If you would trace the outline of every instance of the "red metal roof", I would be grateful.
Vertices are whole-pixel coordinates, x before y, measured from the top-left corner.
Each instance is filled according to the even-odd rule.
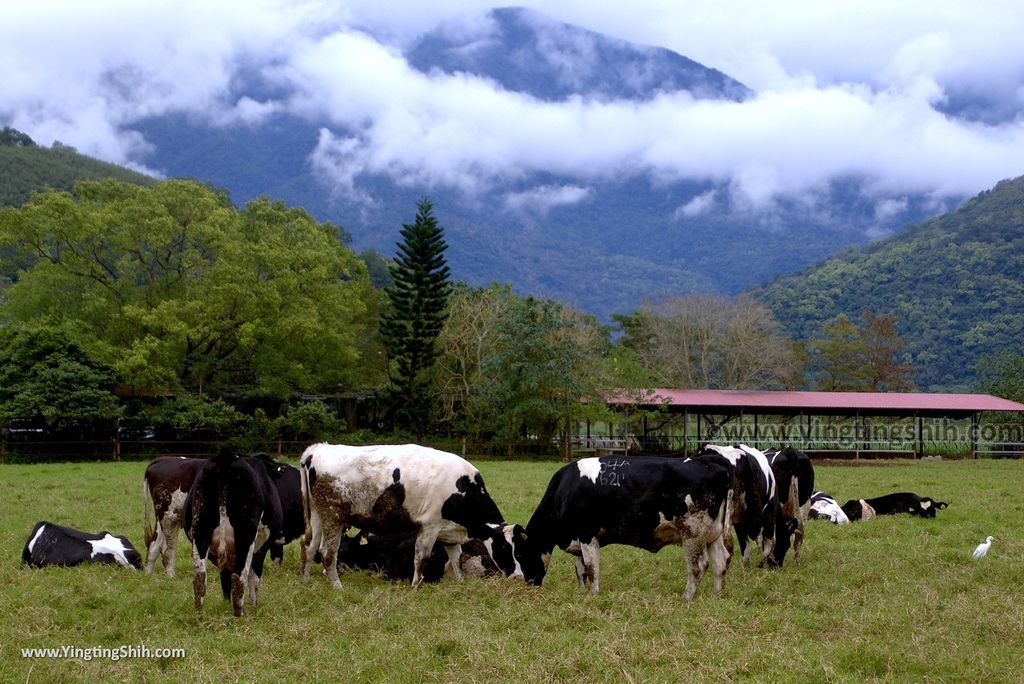
[[[704,408],[708,407],[746,409],[826,412],[834,409],[845,413],[853,411],[878,411],[904,413],[923,412],[944,412],[969,413],[987,411],[1024,411],[1024,404],[985,394],[905,393],[783,391],[716,390],[695,390],[659,388],[645,391],[641,398],[626,394],[610,397],[607,403],[615,405],[633,404],[647,406],[667,405],[671,407]]]

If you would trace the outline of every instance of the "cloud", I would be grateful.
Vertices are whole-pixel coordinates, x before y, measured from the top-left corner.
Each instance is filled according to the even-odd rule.
[[[57,139],[104,159],[137,165],[147,152],[147,141],[132,128],[147,117],[180,112],[214,126],[259,124],[280,113],[303,117],[323,128],[309,163],[341,195],[372,203],[358,185],[362,174],[386,175],[405,185],[453,187],[471,195],[541,172],[565,182],[507,198],[511,206],[559,206],[598,181],[642,174],[660,182],[714,180],[729,189],[725,200],[746,208],[769,207],[777,198],[819,194],[831,180],[852,175],[868,179],[864,187],[882,200],[914,192],[943,197],[971,194],[1024,171],[1024,88],[1024,11],[1014,2],[995,0],[980,8],[949,0],[892,4],[879,2],[728,4],[704,0],[683,4],[642,0],[627,5],[600,0],[525,3],[555,18],[635,42],[666,46],[739,78],[760,92],[745,102],[696,100],[684,93],[665,94],[644,103],[572,99],[544,102],[466,74],[418,73],[403,60],[402,51],[416,36],[442,23],[448,31],[487,39],[486,2],[449,0],[427,5],[417,2],[218,2],[137,3],[121,0],[82,6],[43,0],[32,4],[4,3],[0,18],[0,123],[11,123],[45,145]],[[700,197],[678,211],[684,216],[707,209]],[[245,90],[250,79],[265,85],[263,96]],[[565,63],[562,75],[573,78],[573,64]]]
[[[715,190],[710,190],[694,197],[690,201],[676,209],[673,218],[678,221],[684,218],[692,218],[707,213],[713,208],[716,194]]]
[[[506,210],[537,215],[542,215],[554,208],[577,204],[591,197],[594,192],[592,188],[569,185],[544,185],[525,191],[506,194],[504,204]]]

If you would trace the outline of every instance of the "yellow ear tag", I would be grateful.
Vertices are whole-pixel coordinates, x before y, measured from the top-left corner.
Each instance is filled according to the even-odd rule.
[[[360,545],[366,545],[368,542],[366,538],[361,536],[360,539]]]

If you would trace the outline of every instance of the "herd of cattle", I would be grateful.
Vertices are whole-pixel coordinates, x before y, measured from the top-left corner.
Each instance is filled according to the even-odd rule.
[[[330,584],[340,588],[339,567],[370,569],[389,579],[410,581],[414,587],[450,575],[502,575],[541,585],[555,546],[575,556],[578,584],[598,593],[601,546],[623,544],[655,552],[670,543],[683,546],[687,572],[684,599],[692,599],[705,572],[711,568],[714,589],[720,592],[734,550],[733,531],[744,563],[749,565],[752,548],[759,548],[762,566],[781,567],[790,548],[799,564],[807,518],[822,518],[839,523],[904,512],[932,518],[947,503],[909,493],[896,493],[873,499],[854,499],[841,506],[831,497],[814,489],[814,471],[809,456],[792,447],[765,452],[746,446],[708,446],[690,459],[643,455],[583,458],[557,470],[526,527],[506,522],[475,466],[456,455],[417,445],[344,446],[320,443],[305,449],[297,469],[263,454],[242,456],[227,448],[210,459],[163,457],[151,461],[144,473],[146,573],[152,573],[160,556],[167,574],[173,577],[178,529],[183,528],[192,545],[194,609],[202,611],[208,560],[219,570],[222,591],[240,617],[247,597],[255,607],[267,553],[279,563],[286,543],[300,539],[301,575],[308,580],[311,563],[320,562]],[[23,551],[23,562],[36,567],[96,561],[142,568],[141,556],[125,537],[102,532],[95,536],[45,521],[35,525]]]

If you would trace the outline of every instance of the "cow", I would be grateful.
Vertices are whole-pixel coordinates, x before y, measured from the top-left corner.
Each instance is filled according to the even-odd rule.
[[[205,462],[203,458],[160,457],[151,461],[146,468],[143,479],[144,508],[145,512],[144,541],[147,549],[146,574],[153,573],[158,555],[162,556],[166,573],[170,578],[175,576],[175,554],[184,503],[199,471]],[[150,506],[155,514],[155,529],[150,520]]]
[[[361,533],[354,537],[344,536],[341,541],[337,561],[339,565],[376,572],[386,579],[411,581],[416,533],[375,534]],[[521,559],[516,558],[517,543],[521,544],[525,534],[522,526],[510,524],[490,525],[489,535],[485,539],[471,538],[461,545],[459,565],[463,575],[480,577],[503,576],[522,580],[524,576]],[[433,583],[454,572],[443,545],[439,542],[434,545],[423,572],[424,582]]]
[[[834,498],[823,492],[817,491],[812,494],[810,501],[809,517],[812,519],[825,519],[836,524],[846,524],[850,523],[850,519]]]
[[[729,557],[725,544],[730,517],[730,494],[733,486],[734,468],[726,459],[682,459],[654,456],[634,456],[626,458],[608,456],[585,458],[564,466],[553,475],[541,500],[526,527],[526,538],[521,545],[524,558],[540,558],[540,564],[532,560],[523,568],[526,582],[541,585],[555,547],[576,556],[576,573],[581,589],[589,584],[591,595],[599,592],[599,548],[611,544],[623,544],[655,552],[670,544],[682,544],[687,567],[687,580],[683,598],[691,601],[710,562],[714,577],[714,590],[721,592]]]
[[[42,520],[34,526],[23,549],[22,561],[31,567],[40,568],[51,565],[60,566],[75,566],[85,562],[93,562],[118,565],[133,569],[142,569],[142,557],[125,536],[115,536],[104,530],[95,535]]]
[[[858,503],[863,502],[871,508],[876,515],[890,515],[906,513],[916,516],[928,518],[934,518],[937,511],[947,507],[948,503],[941,501],[937,501],[929,497],[923,497],[910,492],[898,492],[879,497],[861,500],[849,500],[843,507],[851,519],[855,519],[849,512],[848,507],[855,510]]]
[[[874,509],[866,499],[851,499],[842,505],[841,509],[847,517],[849,521],[865,520],[869,520],[875,517],[876,513]]]
[[[734,446],[707,445],[693,458],[697,460],[711,458],[724,458],[735,468],[730,521],[735,531],[744,564],[748,566],[753,541],[761,549],[762,557],[759,565],[773,567],[778,564],[773,552],[776,541],[776,527],[779,515],[779,507],[775,477],[767,458],[758,450],[742,444]],[[732,537],[727,534],[726,544],[731,553]]]
[[[304,536],[306,523],[304,518],[300,470],[286,463],[274,460],[268,453],[256,453],[251,456],[263,460],[267,471],[276,488],[282,511],[282,543],[272,545],[269,556],[276,565],[281,565],[283,558],[283,546]]]
[[[332,586],[340,588],[336,560],[341,538],[349,527],[375,533],[415,532],[416,536],[413,558],[412,587],[418,587],[423,581],[423,570],[436,540],[444,545],[456,579],[463,578],[458,562],[462,544],[472,537],[486,537],[488,523],[501,524],[503,520],[500,510],[491,497],[478,470],[457,455],[413,444],[397,445],[348,446],[319,443],[306,448],[300,460],[304,506],[308,523],[302,560],[303,578],[308,580],[310,560],[319,552],[328,579]]]
[[[774,552],[775,563],[781,566],[792,541],[795,562],[799,564],[801,548],[805,537],[805,527],[811,504],[811,498],[814,488],[814,468],[808,455],[788,445],[780,450],[768,451],[764,454],[768,461],[775,477],[777,494],[779,505]]]
[[[220,571],[221,586],[225,599],[230,599],[236,618],[244,615],[244,597],[249,596],[251,605],[256,606],[265,557],[274,543],[281,543],[282,513],[277,491],[262,459],[238,455],[226,446],[217,455],[203,464],[185,501],[182,518],[187,535],[193,546],[193,586],[196,613],[201,613],[206,590],[206,564],[208,557]]]

